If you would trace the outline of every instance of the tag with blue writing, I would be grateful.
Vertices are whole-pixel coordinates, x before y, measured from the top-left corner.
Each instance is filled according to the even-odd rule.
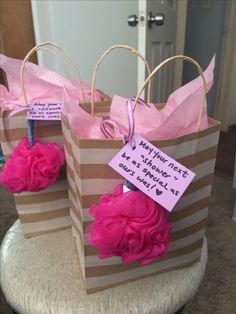
[[[193,172],[154,146],[149,142],[140,136],[135,134],[132,139],[136,145],[132,146],[130,142],[125,145],[109,163],[111,167],[134,185],[140,190],[146,194],[169,211],[173,209],[176,204],[195,176]]]
[[[26,119],[35,120],[61,120],[61,115],[62,103],[58,102],[53,103],[45,102],[36,102],[29,105],[29,108],[26,115]]]

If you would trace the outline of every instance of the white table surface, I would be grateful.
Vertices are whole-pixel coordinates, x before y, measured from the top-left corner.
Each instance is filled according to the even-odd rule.
[[[147,314],[174,313],[190,300],[195,294],[204,275],[207,261],[207,241],[204,239],[201,261],[189,267],[163,274],[150,277],[100,292],[88,295],[84,290],[77,260],[78,257],[72,235],[70,230],[62,231],[29,239],[23,239],[18,220],[6,234],[1,247],[1,261],[0,265],[1,275],[1,285],[4,293],[10,305],[18,312],[22,314],[106,314]]]

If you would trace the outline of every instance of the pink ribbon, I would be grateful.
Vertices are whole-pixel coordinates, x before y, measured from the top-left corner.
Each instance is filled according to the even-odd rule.
[[[134,110],[132,107],[132,103],[134,102],[135,98],[136,97],[132,97],[126,100],[126,105],[128,121],[129,128],[128,129],[128,135],[124,134],[119,124],[116,122],[110,119],[105,119],[101,121],[101,130],[105,136],[106,137],[112,139],[114,138],[111,133],[106,126],[110,126],[117,130],[121,136],[124,144],[131,142],[132,147],[135,147],[135,144],[134,144],[132,139],[134,134],[135,129],[134,114]],[[148,104],[144,102],[140,97],[137,102],[137,104],[143,105],[147,105],[148,107]]]

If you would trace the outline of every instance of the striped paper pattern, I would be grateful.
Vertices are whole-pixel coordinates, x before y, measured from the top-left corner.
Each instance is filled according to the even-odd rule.
[[[71,227],[71,218],[69,212],[68,187],[65,166],[62,170],[57,182],[46,189],[38,192],[25,192],[18,194],[14,194],[15,203],[21,224],[23,235],[27,238],[60,230],[66,229]],[[1,145],[6,161],[13,150],[19,142],[22,137],[27,136],[26,128],[25,113],[20,113],[8,119],[9,111],[1,112],[0,127],[0,135]],[[48,141],[55,142],[63,146],[63,140],[61,127],[61,123],[56,121],[41,121],[36,123],[35,133],[43,142]]]
[[[119,257],[114,257],[107,259],[98,259],[95,248],[88,245],[84,242],[83,232],[92,219],[89,213],[89,208],[92,203],[97,203],[101,195],[105,193],[111,193],[115,185],[123,181],[121,176],[108,166],[108,163],[123,145],[120,140],[96,140],[80,139],[75,136],[69,126],[67,119],[63,115],[62,124],[67,164],[67,175],[69,188],[70,208],[70,213],[72,220],[72,228],[78,251],[80,267],[85,279],[87,292],[90,293],[118,285],[154,274],[165,272],[190,265],[200,258],[202,245],[208,214],[208,206],[214,170],[219,133],[220,123],[209,118],[209,128],[200,132],[193,133],[179,138],[152,142],[157,147],[196,173],[196,176],[170,215],[173,226],[170,247],[166,256],[145,266],[140,266],[137,262],[126,265],[122,264]]]

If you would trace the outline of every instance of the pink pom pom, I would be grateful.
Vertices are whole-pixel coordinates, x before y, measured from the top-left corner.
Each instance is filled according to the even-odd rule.
[[[115,187],[112,194],[106,194],[101,197],[98,205],[92,205],[90,208],[90,214],[95,217],[95,221],[87,227],[85,234],[86,240],[92,245],[96,247],[100,258],[107,258],[113,256],[121,256],[123,263],[130,263],[135,261],[139,261],[141,265],[147,264],[165,255],[169,246],[170,238],[171,226],[168,222],[168,211],[142,192],[140,191],[130,191],[123,194],[123,185],[121,184]]]
[[[32,147],[31,147],[27,138],[22,138],[22,139],[10,156],[9,160],[5,163],[3,170],[0,174],[0,183],[6,186],[11,193],[20,193],[24,191],[31,191],[29,192],[39,191],[46,188],[55,182],[60,172],[60,167],[64,164],[65,160],[64,149],[53,143],[39,143],[38,139]]]

